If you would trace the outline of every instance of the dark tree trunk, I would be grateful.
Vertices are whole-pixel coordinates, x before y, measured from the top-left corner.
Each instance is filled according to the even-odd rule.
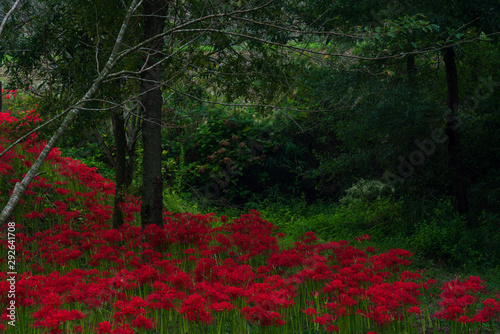
[[[415,58],[415,56],[413,55],[409,55],[407,59],[407,74],[409,78],[413,78],[415,73],[416,73]]]
[[[115,160],[112,155],[110,150],[96,126],[94,126],[92,130],[93,130],[95,136],[98,142],[105,153],[106,157],[111,165],[115,168],[116,168],[116,164]]]
[[[128,160],[126,161],[125,184],[127,188],[131,186],[133,179],[133,175],[135,167],[135,144],[133,144],[133,147],[128,149]]]
[[[115,180],[115,196],[114,203],[113,224],[113,228],[117,228],[123,225],[123,215],[120,206],[124,201],[124,192],[127,186],[126,165],[127,144],[126,142],[124,114],[121,109],[117,109],[112,112],[113,129],[116,145],[116,150],[115,169],[116,173]]]
[[[462,151],[460,143],[458,130],[459,126],[458,107],[458,78],[455,60],[455,54],[452,47],[448,47],[445,51],[444,58],[447,82],[448,98],[448,104],[449,110],[446,117],[446,134],[448,138],[448,147],[449,165],[451,169],[451,180],[456,203],[457,211],[461,214],[467,214],[469,210],[469,206],[467,198],[467,193],[464,168],[462,160]]]
[[[131,186],[133,179],[133,175],[135,168],[135,161],[136,145],[138,141],[141,128],[142,124],[139,117],[130,114],[136,114],[138,111],[131,111],[128,116],[128,120],[125,125],[126,134],[127,140],[127,147],[128,159],[126,162],[126,176],[125,183],[127,188]]]
[[[163,50],[164,42],[162,38],[150,42],[147,46],[146,69],[141,74],[141,97],[143,121],[142,124],[143,146],[143,173],[141,219],[143,229],[150,224],[162,225],[162,217],[163,201],[162,192],[163,184],[161,170],[161,110],[163,102],[160,86],[161,80],[161,65],[154,65],[161,57],[161,53]],[[167,7],[167,0],[145,0],[143,4],[144,16],[144,38],[148,39],[163,32]]]

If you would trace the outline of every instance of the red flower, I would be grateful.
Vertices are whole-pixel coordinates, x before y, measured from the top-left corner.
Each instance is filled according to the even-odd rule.
[[[460,316],[457,321],[460,323],[468,323],[473,321],[473,319],[472,319],[467,316]]]
[[[314,319],[313,322],[318,323],[316,324],[326,325],[332,322],[333,321],[333,317],[332,314],[327,313],[322,316],[319,316]]]
[[[130,328],[128,324],[125,324],[120,327],[113,330],[112,333],[113,334],[134,334],[134,331]]]
[[[370,239],[370,235],[366,234],[363,235],[359,237],[354,238],[354,240],[360,242],[365,241]]]
[[[36,211],[33,211],[29,213],[24,215],[24,217],[30,219],[43,218],[44,216],[44,215]]]
[[[309,316],[316,314],[317,314],[317,311],[313,308],[309,308],[303,311],[303,312]]]
[[[195,293],[184,300],[184,302],[180,309],[179,313],[180,313],[186,318],[190,321],[200,322],[208,324],[213,320],[209,312],[207,312],[205,304],[206,304],[207,300],[197,293]]]
[[[408,313],[411,314],[416,314],[420,315],[420,311],[421,312],[419,307],[415,306],[412,306],[414,307],[410,307],[408,310]]]
[[[217,312],[229,311],[235,308],[231,303],[227,302],[221,302],[219,303],[213,303],[208,307],[211,309]]]
[[[62,195],[66,195],[70,193],[72,191],[67,189],[62,188],[58,188],[55,190],[58,194]]]
[[[155,326],[153,326],[153,322],[149,319],[143,316],[144,315],[139,315],[138,317],[133,320],[131,324],[135,327],[141,329],[151,329]]]
[[[329,325],[328,327],[328,331],[331,332],[335,332],[339,331],[339,328],[335,325]]]

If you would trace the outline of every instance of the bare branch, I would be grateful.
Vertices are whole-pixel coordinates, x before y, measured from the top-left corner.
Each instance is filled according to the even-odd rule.
[[[324,31],[303,30],[299,30],[286,27],[280,26],[270,23],[262,21],[258,21],[246,18],[235,16],[230,16],[230,18],[241,21],[272,28],[282,31],[304,35],[334,36],[343,37],[356,38],[361,39],[374,34],[353,34],[340,32]]]
[[[72,108],[69,108],[57,115],[51,119],[45,122],[39,126],[33,129],[18,139],[8,147],[2,152],[0,153],[0,157],[1,157],[18,144],[23,141],[27,138],[32,134],[38,131],[56,120],[68,112]]]
[[[4,27],[9,18],[16,9],[16,8],[19,4],[21,1],[22,0],[17,0],[12,6],[11,8],[7,13],[3,19],[0,25],[0,37],[1,37]]]
[[[104,139],[99,131],[96,126],[93,126],[92,130],[97,140],[101,146],[101,147],[105,153],[106,157],[113,167],[116,167],[116,162],[109,148],[105,142]]]

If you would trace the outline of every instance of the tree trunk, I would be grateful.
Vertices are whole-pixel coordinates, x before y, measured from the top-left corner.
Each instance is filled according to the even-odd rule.
[[[142,192],[141,221],[143,229],[150,224],[162,225],[162,219],[163,199],[162,195],[163,183],[161,171],[161,155],[162,151],[161,142],[161,110],[163,102],[160,86],[161,82],[161,68],[160,64],[155,65],[161,57],[161,53],[163,50],[164,42],[163,38],[152,41],[147,45],[148,53],[145,62],[145,69],[141,74],[141,97],[143,121],[142,124],[143,146],[143,177]],[[147,0],[143,2],[144,18],[144,39],[148,39],[163,32],[168,3],[164,0]]]
[[[137,112],[133,112],[131,111],[128,116],[124,117],[127,119],[125,127],[126,129],[127,147],[128,159],[126,162],[126,177],[125,182],[127,188],[131,186],[133,179],[133,175],[135,168],[135,163],[136,145],[139,139],[139,134],[141,130],[142,123],[140,117],[136,117]]]
[[[125,131],[125,125],[124,116],[121,108],[112,111],[113,131],[116,144],[116,150],[115,169],[116,173],[115,180],[115,196],[114,203],[113,224],[113,228],[117,228],[123,225],[123,215],[120,206],[124,201],[124,193],[126,186],[126,153],[127,147]]]
[[[416,72],[415,57],[414,55],[409,55],[407,59],[407,76],[411,79],[413,79]]]
[[[458,108],[458,79],[457,70],[455,62],[455,54],[452,47],[448,47],[445,51],[444,58],[447,82],[448,98],[448,103],[449,111],[446,117],[446,134],[448,138],[448,147],[449,165],[451,169],[451,179],[457,210],[460,214],[467,214],[469,210],[469,206],[467,198],[467,193],[464,168],[462,160],[462,151],[460,143],[458,129],[459,125]]]
[[[96,126],[93,126],[92,130],[93,130],[94,135],[104,152],[106,156],[106,157],[111,165],[116,168],[116,163],[114,158],[104,140],[102,136]]]

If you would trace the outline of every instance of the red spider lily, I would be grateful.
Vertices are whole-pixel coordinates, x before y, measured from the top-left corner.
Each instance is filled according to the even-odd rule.
[[[222,312],[229,311],[235,308],[231,303],[227,302],[221,302],[219,303],[213,303],[209,305],[209,309],[213,310],[217,312]]]
[[[317,314],[317,313],[316,309],[312,308],[309,308],[303,311],[303,312],[309,316],[311,316]]]
[[[371,237],[369,236],[371,235],[365,234],[359,237],[354,238],[355,241],[361,242],[365,241],[370,240]]]
[[[315,232],[310,231],[304,234],[305,238],[303,241],[304,243],[308,244],[312,243],[318,239],[315,235]]]
[[[130,328],[128,324],[125,324],[120,327],[115,329],[110,333],[115,334],[132,334],[134,333],[133,329]]]
[[[135,327],[139,329],[151,329],[154,327],[153,322],[152,320],[147,318],[142,315],[140,315],[134,319],[131,323],[133,327]]]
[[[70,191],[72,190],[61,188],[57,188],[55,189],[56,193],[57,193],[61,195],[67,195],[72,192]]]
[[[271,311],[266,311],[261,308],[257,306],[252,307],[245,307],[241,309],[241,312],[247,320],[260,326],[281,326],[286,323],[281,319],[281,315],[279,313]]]
[[[110,322],[106,321],[100,323],[98,328],[97,330],[98,334],[106,334],[111,333],[112,326]]]
[[[146,313],[145,307],[146,309],[149,304],[148,302],[139,297],[132,297],[131,301],[122,300],[118,300],[114,305],[116,310],[113,317],[120,323],[130,319]]]
[[[315,317],[313,321],[318,324],[322,325],[326,325],[332,322],[333,322],[334,318],[332,315],[332,314],[327,313],[322,316],[319,316]]]
[[[383,306],[377,306],[377,307],[367,314],[367,317],[375,321],[376,325],[379,326],[386,325],[390,323],[390,322],[394,320],[389,314],[389,312],[387,308]]]
[[[179,311],[180,314],[190,321],[199,322],[203,323],[208,324],[212,321],[212,317],[205,307],[206,299],[197,293],[194,293],[186,298],[183,303]]]
[[[413,306],[409,308],[407,312],[410,314],[415,314],[420,315],[421,311],[419,307],[415,306]]]

